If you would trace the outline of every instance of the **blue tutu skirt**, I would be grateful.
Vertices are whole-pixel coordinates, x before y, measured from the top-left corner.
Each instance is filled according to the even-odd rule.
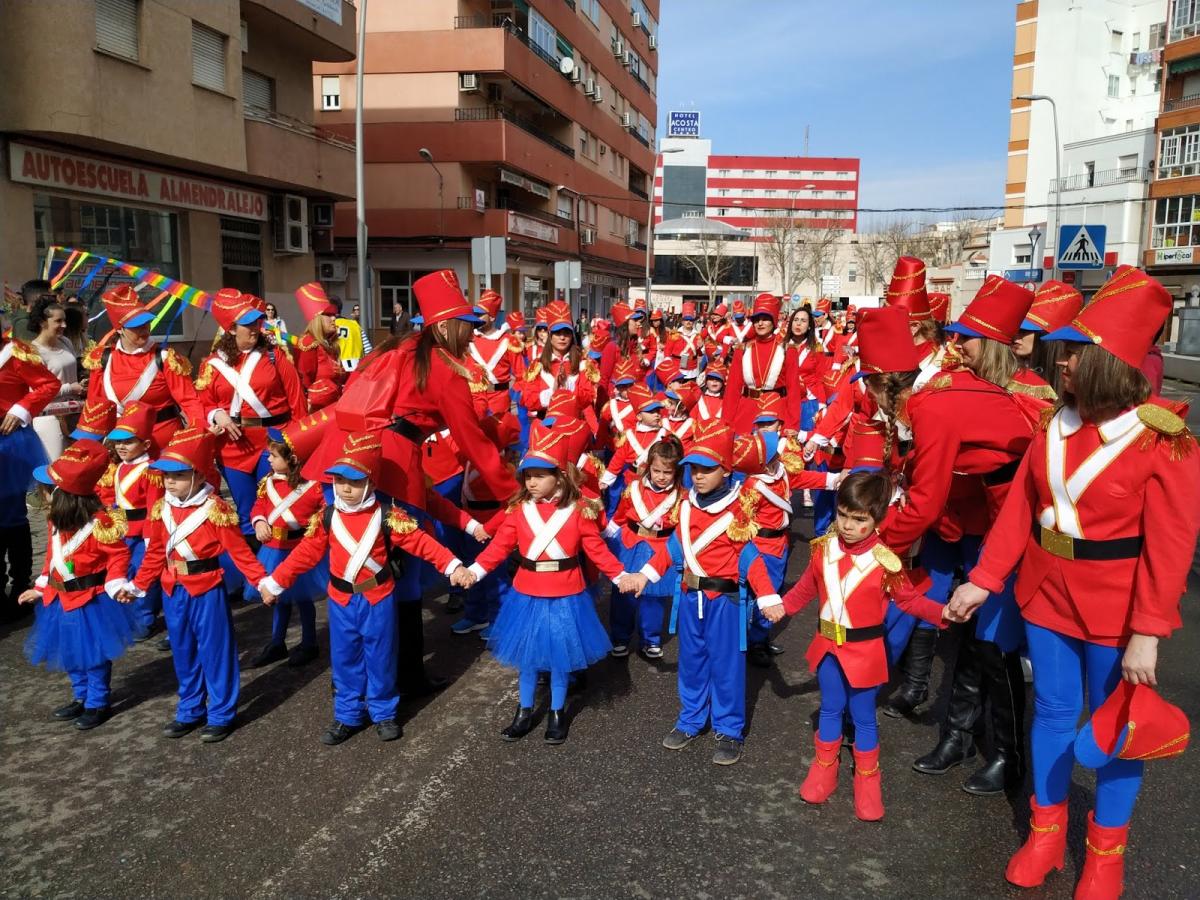
[[[631,548],[624,547],[623,541],[616,554],[626,572],[637,574],[653,556],[653,547],[649,542],[639,541]],[[674,596],[679,582],[673,565],[657,582],[652,582],[647,584],[642,596],[666,598]]]
[[[290,604],[300,601],[310,601],[327,596],[329,581],[328,552],[317,565],[300,575],[292,586],[281,595],[278,602],[282,604]],[[287,557],[291,551],[280,548],[262,545],[257,554],[257,558],[268,574],[273,574],[275,570]],[[262,600],[256,586],[247,584],[245,591],[245,599],[249,602]]]
[[[25,644],[26,657],[33,665],[45,664],[48,669],[59,671],[80,671],[95,667],[120,657],[136,635],[132,605],[121,604],[103,592],[76,610],[65,611],[57,598],[49,605],[37,603],[34,628]]]
[[[7,496],[23,494],[33,489],[35,483],[32,476],[34,469],[49,462],[41,441],[31,426],[18,428],[8,435],[0,435],[0,494]]]
[[[607,655],[612,647],[606,630],[598,618],[592,597],[586,591],[564,597],[546,598],[531,596],[514,589],[506,592],[489,640],[489,648],[500,664],[520,670],[553,671],[575,671],[584,669]]]

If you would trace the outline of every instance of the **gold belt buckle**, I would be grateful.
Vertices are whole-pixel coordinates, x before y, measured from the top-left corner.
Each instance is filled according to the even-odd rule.
[[[1041,525],[1039,543],[1042,548],[1049,553],[1063,559],[1074,560],[1074,539],[1070,536]]]
[[[173,561],[174,570],[177,575],[188,575],[187,561],[178,559]]]
[[[845,626],[828,620],[821,619],[819,622],[819,632],[821,636],[834,641],[839,647],[845,643],[847,630]]]
[[[542,561],[536,561],[534,571],[543,573],[550,572],[558,572],[558,561],[554,560],[544,560]]]
[[[693,573],[685,571],[683,580],[686,587],[693,590],[699,590],[699,578]]]

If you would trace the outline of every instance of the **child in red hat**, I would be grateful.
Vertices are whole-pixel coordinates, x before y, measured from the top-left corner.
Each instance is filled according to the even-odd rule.
[[[35,586],[18,597],[23,604],[41,600],[34,627],[24,649],[30,662],[69,674],[74,701],[54,711],[55,720],[74,720],[77,728],[86,731],[103,723],[110,715],[109,697],[112,663],[134,639],[135,628],[131,611],[114,599],[125,587],[130,553],[124,542],[125,522],[122,512],[105,510],[96,494],[96,485],[109,463],[108,451],[97,441],[86,439],[70,445],[54,463],[35,469],[34,477],[46,489],[48,534],[45,562]]]
[[[604,474],[600,479],[600,488],[607,489],[623,475],[625,485],[635,479],[635,470],[643,464],[652,445],[663,436],[662,418],[666,397],[661,394],[654,394],[645,385],[637,384],[630,388],[628,394],[636,416],[635,423],[623,431],[614,442],[616,448]]]

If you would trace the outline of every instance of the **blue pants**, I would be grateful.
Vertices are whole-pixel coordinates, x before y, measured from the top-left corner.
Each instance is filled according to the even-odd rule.
[[[206,718],[210,726],[226,726],[233,721],[237,705],[240,673],[233,624],[224,589],[221,585],[198,596],[192,596],[181,584],[177,584],[163,605],[175,670],[179,684],[179,699],[176,716],[179,722],[195,722]]]
[[[145,596],[134,601],[134,619],[135,631],[141,634],[148,632],[162,608],[162,597],[161,586],[157,582],[146,591]],[[146,544],[142,537],[125,537],[125,543],[132,550],[127,578],[132,579],[140,567],[145,554]]]
[[[499,611],[503,586],[503,577],[500,570],[495,570],[466,590],[464,601],[464,617],[476,623],[493,623]],[[460,559],[467,565],[474,561],[460,555]]]
[[[295,606],[299,615],[301,626],[301,646],[314,648],[317,644],[315,620],[315,606],[313,600],[297,600],[290,604],[286,603],[276,603],[273,608],[272,631],[271,642],[281,646],[285,644],[287,628],[290,622],[292,607]]]
[[[755,602],[752,606],[748,630],[748,644],[765,644],[769,641],[771,624],[765,617]],[[775,556],[762,552],[761,557],[767,569],[771,582],[777,593],[781,593],[787,564],[788,555],[786,551],[782,556]]]
[[[613,644],[629,644],[632,638],[636,618],[638,624],[642,646],[662,646],[662,627],[664,616],[664,597],[644,594],[640,597],[618,591],[614,588],[611,596],[610,615],[610,633]]]
[[[550,709],[554,711],[560,711],[564,709],[570,678],[570,673],[556,669],[550,671],[550,682],[551,690]],[[519,689],[519,705],[523,708],[532,708],[535,700],[537,680],[539,674],[538,670],[522,669],[519,673],[518,685]]]
[[[812,490],[813,502],[814,536],[822,536],[833,523],[836,515],[836,491],[826,490]],[[816,471],[827,472],[829,468],[827,463],[822,463],[811,468]]]
[[[106,708],[109,704],[110,686],[112,667],[111,661],[100,665],[80,670],[69,670],[68,674],[72,687],[74,699],[82,702],[85,708],[90,709]]]
[[[237,511],[242,532],[246,535],[252,535],[254,531],[251,521],[251,512],[257,497],[258,484],[270,471],[267,452],[265,450],[260,457],[253,472],[246,473],[224,465],[219,466],[222,475],[228,486]]]
[[[1035,797],[1040,805],[1058,804],[1067,799],[1074,763],[1073,746],[1086,692],[1089,710],[1094,712],[1115,688],[1121,676],[1120,667],[1124,649],[1093,644],[1026,622],[1026,632],[1030,659],[1033,666],[1035,703],[1031,737],[1031,754]],[[1102,827],[1120,827],[1128,823],[1141,785],[1144,761],[1115,759],[1096,770],[1095,820]]]
[[[351,727],[363,725],[367,716],[376,723],[395,719],[399,701],[396,683],[397,673],[397,638],[396,599],[391,593],[373,605],[364,595],[354,594],[346,606],[332,601],[328,604],[332,674],[335,691],[334,702],[334,716],[337,721]]]
[[[869,751],[878,746],[878,731],[875,707],[878,687],[860,688],[851,687],[836,657],[828,653],[818,665],[817,674],[821,697],[818,730],[820,739],[826,743],[840,740],[843,734],[843,718],[848,709],[855,728],[854,747],[860,751]]]
[[[714,732],[741,741],[745,726],[745,695],[746,667],[744,655],[741,651],[741,630],[745,627],[739,602],[725,595],[710,600],[695,591],[685,590],[679,598],[678,625],[679,650],[678,673],[678,690],[681,708],[675,727],[690,735],[698,734],[711,719]]]

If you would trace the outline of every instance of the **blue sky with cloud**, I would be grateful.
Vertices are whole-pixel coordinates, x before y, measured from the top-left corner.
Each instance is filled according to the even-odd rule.
[[[702,136],[711,139],[716,154],[801,155],[805,125],[810,126],[810,156],[857,156],[862,159],[861,207],[986,205],[1003,203],[1016,4],[1008,0],[850,0],[662,0],[658,94],[661,125],[670,109],[697,109],[702,112]]]

